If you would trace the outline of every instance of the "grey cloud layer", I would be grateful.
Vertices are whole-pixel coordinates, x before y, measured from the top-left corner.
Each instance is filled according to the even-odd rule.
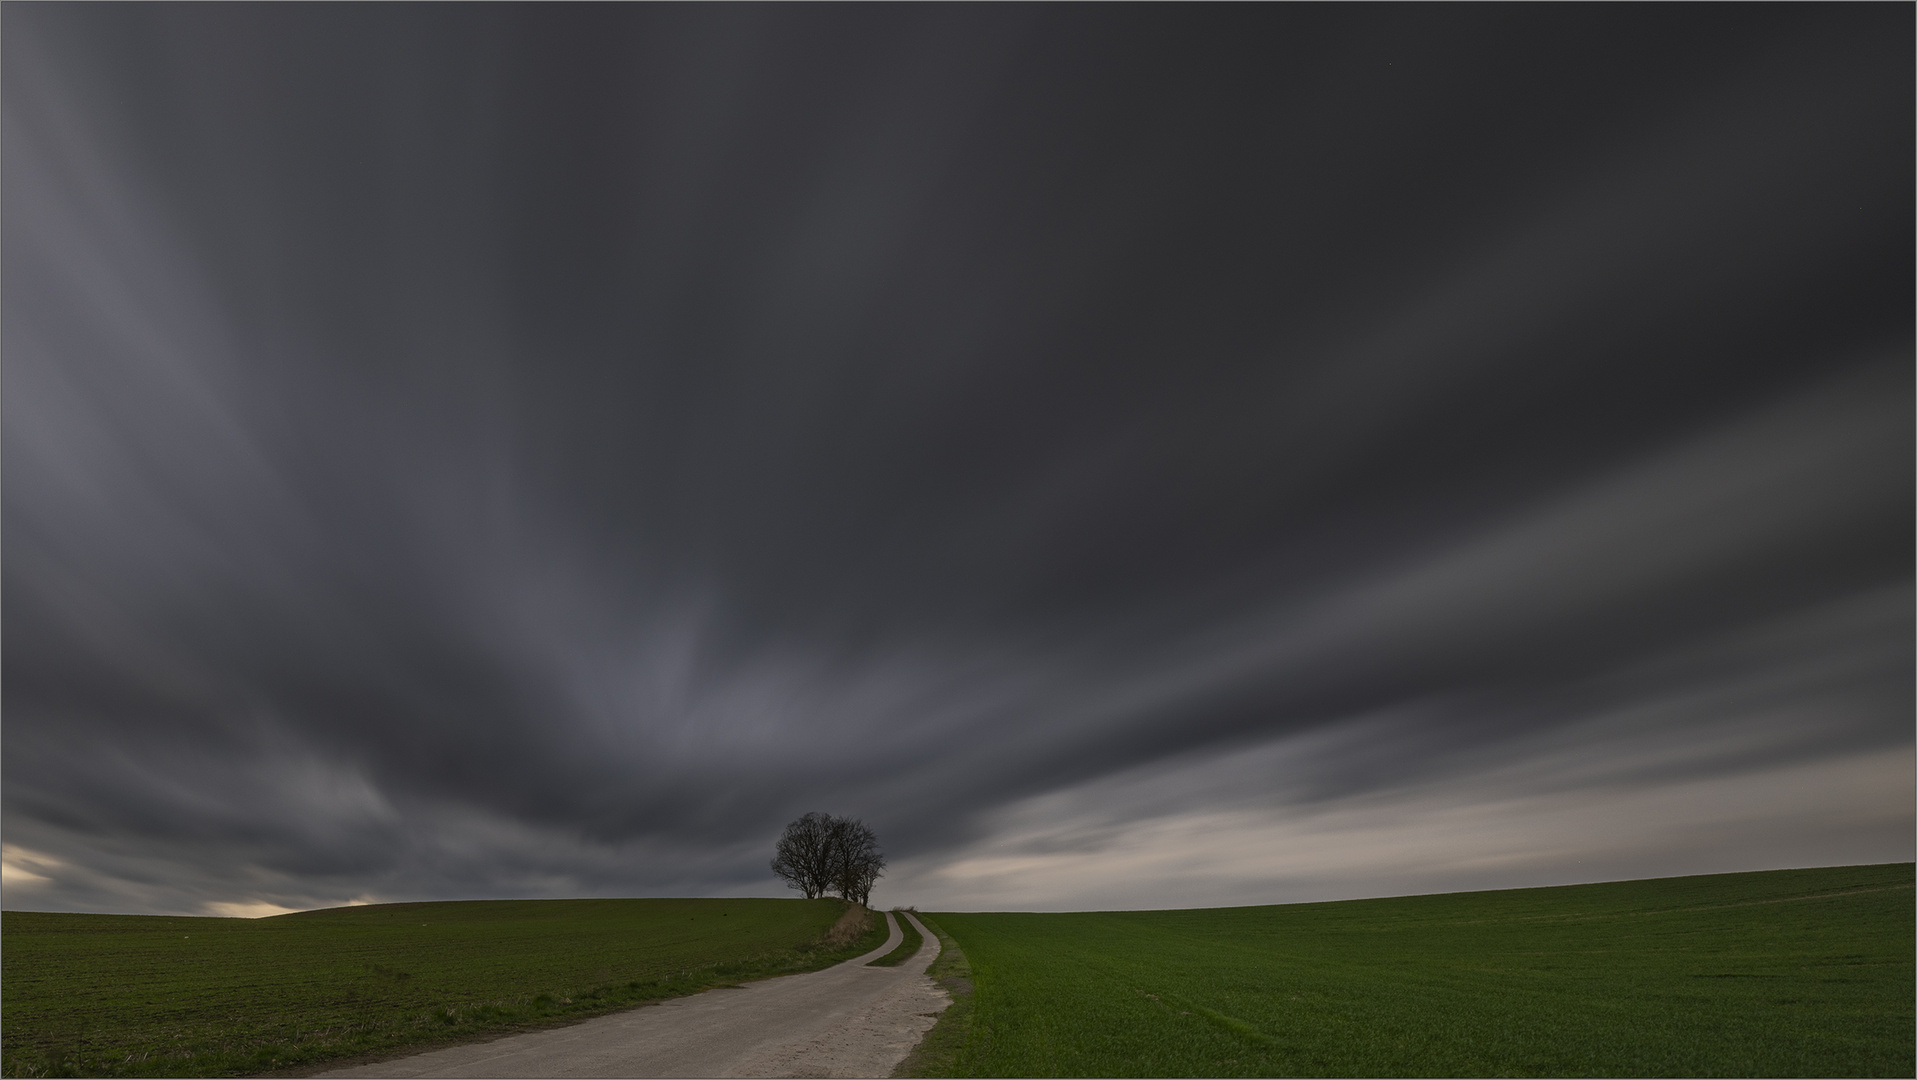
[[[1018,905],[1018,885],[941,885],[936,868],[1043,837],[1093,852],[1128,828],[1249,806],[1277,821],[1380,798],[1502,799],[1529,772],[1528,797],[1757,777],[1776,767],[1893,760],[1911,747],[1911,74],[1904,9],[1306,10],[12,7],[5,10],[4,231],[5,825],[9,905],[193,911],[206,902],[775,889],[762,865],[779,824],[808,808],[860,814],[879,828],[909,881]],[[1098,825],[1074,832],[1033,823],[1047,799]],[[1795,858],[1751,839],[1743,863]],[[1895,857],[1896,813],[1870,833]]]

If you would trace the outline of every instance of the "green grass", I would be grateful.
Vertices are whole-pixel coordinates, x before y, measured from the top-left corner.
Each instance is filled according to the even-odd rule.
[[[972,1041],[974,1029],[974,986],[968,958],[954,939],[933,920],[922,913],[917,913],[920,920],[938,939],[941,950],[925,973],[948,991],[952,1002],[941,1014],[939,1020],[892,1073],[893,1077],[942,1077],[959,1075],[959,1059]]]
[[[5,965],[0,980],[0,1072],[7,1076],[228,1076],[317,1066],[342,1059],[396,1053],[572,1020],[724,984],[819,968],[870,951],[884,941],[884,920],[825,939],[846,908],[837,900],[654,900],[452,901],[340,908],[256,920],[0,912]]]
[[[1906,864],[1706,876],[1566,887],[1233,909],[1055,914],[939,914],[933,927],[962,946],[977,988],[966,1014],[950,1010],[926,1042],[953,1044],[912,1067],[912,1075],[1013,1076],[1912,1076],[1913,1064],[1913,866]]]
[[[895,966],[904,962],[916,954],[922,944],[922,936],[917,928],[902,915],[895,912],[893,914],[904,936],[902,943],[880,959],[871,962],[866,966]]]

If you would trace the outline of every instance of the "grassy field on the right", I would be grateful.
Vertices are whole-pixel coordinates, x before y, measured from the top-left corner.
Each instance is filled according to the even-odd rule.
[[[1905,863],[1263,907],[1124,912],[936,914],[930,918],[959,944],[970,963],[975,994],[961,1045],[940,1066],[950,1076],[1912,1076],[1913,1072],[1913,864]]]

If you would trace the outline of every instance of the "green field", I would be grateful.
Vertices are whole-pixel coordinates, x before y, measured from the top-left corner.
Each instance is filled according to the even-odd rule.
[[[1,1072],[8,1076],[226,1076],[305,1067],[350,1057],[425,1048],[503,1031],[550,1025],[726,983],[819,968],[875,948],[885,936],[883,919],[840,928],[837,942],[826,937],[847,909],[837,900],[650,900],[457,901],[367,906],[308,912],[257,920],[5,912],[0,917]]]
[[[933,1052],[907,1064],[913,1076],[1912,1076],[1913,1068],[1913,865],[1904,864],[1707,876],[1562,887],[1249,908],[1060,914],[937,914],[929,925],[963,949],[975,990],[926,1039]]]
[[[896,966],[911,958],[918,950],[922,943],[922,936],[916,927],[902,915],[895,911],[891,915],[896,921],[902,932],[903,938],[900,944],[881,958],[870,962],[867,966]]]

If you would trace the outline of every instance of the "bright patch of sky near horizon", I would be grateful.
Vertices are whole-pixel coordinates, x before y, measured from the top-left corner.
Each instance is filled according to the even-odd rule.
[[[1912,13],[1908,7],[1310,8],[223,7],[7,5],[0,129],[4,672],[3,899],[8,908],[251,915],[353,902],[530,896],[783,895],[764,865],[783,822],[814,808],[866,819],[894,859],[873,900],[938,910],[1251,904],[1912,858],[1913,845]]]

